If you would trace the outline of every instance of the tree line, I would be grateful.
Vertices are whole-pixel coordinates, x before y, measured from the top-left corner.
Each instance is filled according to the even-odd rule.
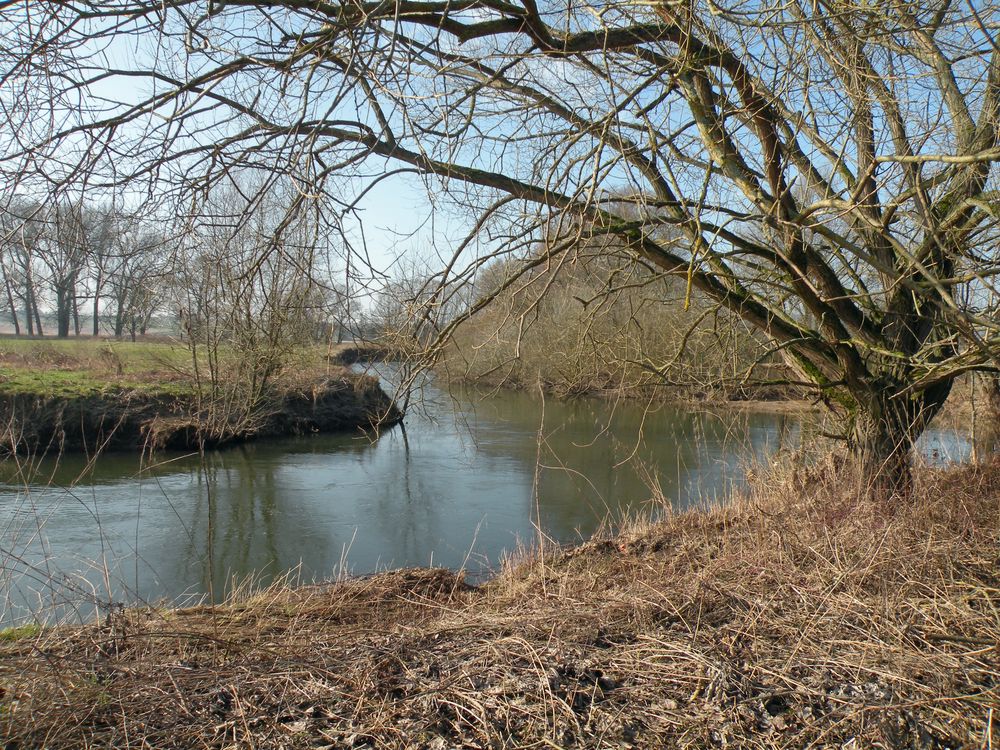
[[[164,307],[171,253],[168,234],[140,213],[76,201],[47,204],[25,198],[12,200],[0,214],[0,267],[6,311],[17,335],[40,336],[53,333],[59,337],[108,334],[135,337],[146,332],[157,310]],[[54,330],[47,329],[44,322],[50,309],[55,320]],[[83,321],[90,316],[90,330],[84,330]]]
[[[13,199],[0,214],[0,271],[3,287],[1,300],[16,335],[68,337],[86,335],[136,338],[157,321],[167,332],[200,341],[224,339],[246,350],[276,351],[290,345],[345,337],[353,331],[344,286],[333,279],[328,243],[310,234],[316,232],[316,225],[300,215],[288,220],[288,208],[273,200],[247,213],[236,190],[215,190],[197,218],[172,219],[83,201],[42,202],[24,198]],[[261,336],[270,346],[261,346]]]

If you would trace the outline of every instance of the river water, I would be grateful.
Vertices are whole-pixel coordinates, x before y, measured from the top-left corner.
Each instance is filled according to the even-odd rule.
[[[518,393],[449,395],[426,383],[403,424],[379,436],[326,435],[249,444],[205,455],[158,455],[153,463],[125,454],[105,454],[92,463],[77,455],[25,465],[9,459],[0,470],[0,625],[36,618],[80,620],[119,604],[165,601],[183,603],[209,596],[221,599],[237,580],[261,585],[286,576],[306,582],[400,566],[440,565],[482,576],[495,568],[504,555],[544,537],[563,544],[585,539],[604,523],[639,513],[657,513],[667,504],[677,509],[723,497],[743,481],[745,467],[798,444],[803,427],[795,416],[740,412],[722,415],[673,407],[590,399],[561,402]],[[962,461],[968,448],[956,434],[936,430],[925,437],[925,452]]]

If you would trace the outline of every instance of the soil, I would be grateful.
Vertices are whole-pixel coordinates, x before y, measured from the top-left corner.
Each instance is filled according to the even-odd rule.
[[[375,344],[364,343],[341,344],[331,352],[329,358],[331,363],[344,366],[361,363],[377,362],[392,359],[396,356],[389,348]]]
[[[199,406],[196,397],[134,389],[108,389],[100,393],[81,396],[24,394],[0,394],[0,423],[8,425],[1,444],[6,451],[38,453],[64,451],[85,452],[170,449],[194,449],[203,444],[208,447],[269,437],[387,427],[401,420],[401,414],[373,377],[358,375],[345,375],[284,389],[251,410],[225,410],[213,404]]]

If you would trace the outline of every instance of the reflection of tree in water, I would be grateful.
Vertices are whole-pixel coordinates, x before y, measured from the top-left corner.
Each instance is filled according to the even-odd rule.
[[[635,511],[658,495],[680,508],[722,492],[738,478],[744,462],[777,449],[783,421],[789,431],[789,419],[772,415],[734,412],[726,415],[688,411],[664,405],[650,407],[633,402],[619,403],[589,400],[545,402],[541,452],[528,435],[538,435],[542,411],[538,400],[525,394],[504,393],[479,406],[478,428],[489,431],[498,429],[487,416],[491,413],[507,432],[517,433],[517,439],[496,441],[483,434],[477,442],[480,452],[514,455],[527,473],[534,472],[537,458],[541,459],[537,495],[537,514],[544,531],[560,541],[590,535],[605,518],[619,519]]]
[[[252,444],[206,454],[205,461],[192,467],[199,502],[191,503],[185,554],[178,561],[183,568],[196,570],[202,586],[207,590],[210,583],[217,597],[233,583],[252,578],[264,584],[296,568],[305,556],[326,552],[302,544],[309,519],[288,511],[296,499],[277,477],[284,468],[283,459],[299,454],[323,454],[321,448],[303,441],[301,445],[293,443],[267,448]],[[364,441],[345,441],[337,447],[339,451],[364,453],[371,445]],[[181,578],[191,579],[189,573]]]
[[[437,501],[446,489],[439,485],[442,474],[435,470],[435,456],[431,453],[419,451],[418,444],[427,437],[417,432],[412,438],[418,445],[411,448],[411,437],[404,423],[400,424],[391,435],[383,436],[381,461],[388,459],[392,470],[378,472],[373,498],[376,522],[391,557],[382,560],[382,564],[430,563],[429,550],[437,546],[433,543],[447,538],[448,528]]]
[[[238,578],[254,573],[274,575],[280,571],[279,548],[277,537],[275,466],[270,462],[254,462],[245,445],[224,453],[212,456],[203,468],[203,485],[210,521],[207,527],[210,554],[205,557],[215,565],[212,574],[216,593],[233,576]]]

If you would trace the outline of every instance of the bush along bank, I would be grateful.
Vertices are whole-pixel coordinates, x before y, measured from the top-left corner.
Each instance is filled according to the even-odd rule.
[[[68,451],[195,449],[202,445],[211,447],[262,438],[362,429],[377,429],[397,423],[402,415],[373,377],[345,374],[311,384],[278,387],[266,398],[256,400],[251,407],[241,408],[237,398],[200,399],[192,387],[146,385],[126,386],[96,383],[87,388],[23,389],[9,387],[0,392],[0,424],[6,426],[0,444],[5,451],[38,453]]]
[[[0,728],[9,748],[242,747],[443,750],[450,748],[984,748],[1000,746],[1000,547],[1000,464],[918,471],[913,498],[896,506],[867,501],[834,463],[787,470],[722,508],[674,515],[571,550],[540,550],[525,556],[476,589],[448,570],[407,570],[326,585],[248,592],[221,607],[117,610],[95,625],[37,630],[0,640]]]

